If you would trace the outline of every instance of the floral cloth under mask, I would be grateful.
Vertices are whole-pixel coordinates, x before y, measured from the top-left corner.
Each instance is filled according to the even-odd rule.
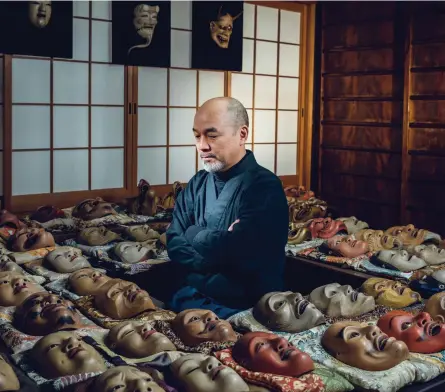
[[[117,320],[110,317],[106,316],[94,307],[94,296],[85,296],[80,298],[74,302],[75,306],[86,316],[95,322],[99,325],[105,328],[110,329],[121,322],[129,320],[142,321],[168,320],[172,320],[176,317],[176,313],[169,310],[160,309],[148,311],[143,312],[136,316],[130,319],[121,320]]]
[[[402,362],[396,366],[388,370],[376,372],[363,370],[344,364],[327,353],[321,345],[321,338],[328,327],[323,325],[301,333],[293,335],[287,340],[302,351],[306,352],[316,362],[322,364],[330,369],[335,371],[341,375],[354,385],[366,390],[370,390],[382,392],[395,392],[407,385],[416,382],[422,383],[430,381],[445,371],[445,364],[439,360],[426,355],[418,354],[414,355],[410,354],[410,358]],[[371,322],[368,324],[375,324],[375,322]]]
[[[10,252],[9,257],[19,265],[30,262],[43,259],[48,253],[56,249],[55,247],[46,247],[48,248],[44,248],[33,250],[32,250],[25,252],[17,252],[11,253]]]
[[[43,259],[34,261],[23,264],[23,268],[25,269],[34,275],[37,275],[45,278],[49,281],[53,281],[61,279],[66,279],[71,274],[67,273],[61,273],[50,270],[43,266]]]
[[[256,372],[250,371],[240,365],[233,359],[231,349],[225,349],[214,354],[223,364],[235,370],[246,382],[263,387],[273,392],[341,392],[350,391],[354,389],[353,385],[344,378],[336,373],[323,366],[316,365],[314,371],[299,377],[293,377],[283,376],[267,373]]]

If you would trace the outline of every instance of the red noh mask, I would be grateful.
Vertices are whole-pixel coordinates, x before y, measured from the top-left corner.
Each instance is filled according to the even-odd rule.
[[[313,238],[318,238],[327,239],[332,237],[341,231],[347,232],[347,229],[345,225],[342,221],[334,220],[329,217],[325,218],[318,218],[314,219],[309,223],[308,227],[311,232]]]
[[[388,313],[379,319],[377,326],[386,334],[399,340],[405,342],[411,352],[422,353],[436,353],[445,349],[445,325],[433,321],[429,313],[422,312],[415,316],[408,312],[396,310]]]
[[[256,372],[269,373],[284,376],[297,377],[314,369],[314,363],[310,357],[293,346],[285,339],[272,333],[258,332],[249,332],[240,338],[233,348],[232,354],[234,359],[242,366],[249,370]]]

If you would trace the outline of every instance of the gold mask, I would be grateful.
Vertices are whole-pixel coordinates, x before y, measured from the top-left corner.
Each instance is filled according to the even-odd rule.
[[[100,246],[105,245],[120,238],[120,235],[108,230],[104,227],[92,227],[84,229],[79,233],[78,238],[79,242],[91,246]]]
[[[409,306],[422,300],[419,293],[413,291],[405,285],[399,282],[381,278],[370,278],[363,283],[361,289],[366,294],[374,297],[378,305],[382,305],[398,309]]]
[[[306,228],[300,228],[293,230],[289,230],[288,237],[288,244],[290,245],[294,245],[302,243],[311,239],[311,235],[310,231]]]
[[[47,26],[51,18],[52,10],[52,6],[51,1],[29,1],[28,10],[29,19],[34,26],[38,28],[43,28]]]
[[[158,22],[158,14],[160,10],[160,6],[150,6],[146,4],[140,4],[134,8],[134,13],[133,24],[136,31],[139,36],[146,40],[146,43],[138,45],[132,46],[128,51],[128,55],[133,49],[140,48],[146,48],[151,44],[155,28]]]
[[[389,234],[395,236],[401,240],[404,246],[413,246],[422,244],[424,242],[427,231],[423,229],[416,229],[414,225],[410,224],[404,226],[394,226],[386,230],[385,234]]]
[[[381,250],[390,250],[402,247],[402,242],[398,238],[384,232],[381,230],[365,229],[358,232],[353,236],[358,240],[361,240],[367,242],[371,252],[375,252]]]
[[[233,25],[235,21],[242,13],[242,12],[237,15],[233,17],[228,13],[221,15],[222,5],[219,10],[218,15],[216,20],[210,22],[210,34],[212,39],[220,48],[227,49],[229,46],[230,39],[233,31]]]

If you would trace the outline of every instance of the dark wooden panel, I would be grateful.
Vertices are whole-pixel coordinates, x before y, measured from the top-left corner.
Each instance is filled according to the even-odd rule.
[[[412,29],[413,34],[411,38],[415,41],[421,40],[428,40],[438,38],[445,38],[445,14],[430,12],[432,13],[422,13],[414,15]]]
[[[417,227],[427,229],[431,231],[440,234],[443,238],[445,235],[445,213],[438,213],[437,211],[430,209],[427,208],[423,209],[419,209],[411,210],[407,211],[407,223],[412,223]]]
[[[324,49],[329,49],[338,47],[361,46],[376,46],[390,44],[393,42],[393,24],[390,20],[385,22],[352,25],[337,25],[325,27],[323,33],[324,45]]]
[[[407,189],[407,202],[408,206],[412,206],[426,209],[431,210],[439,210],[445,213],[445,204],[444,200],[445,190],[445,184],[436,182],[437,183],[413,182],[409,181]]]
[[[323,199],[327,201],[328,205],[334,207],[338,212],[340,216],[355,216],[362,220],[366,221],[372,229],[385,229],[395,225],[400,224],[399,211],[399,207],[395,206],[381,204],[339,197],[334,194],[327,194],[322,194]]]
[[[445,153],[445,126],[443,129],[439,129],[423,128],[419,129],[411,128],[409,132],[410,132],[408,149],[411,150],[425,151],[440,153]],[[445,170],[444,172],[444,179],[445,177]],[[445,161],[444,166],[445,168]]]
[[[445,123],[445,101],[432,101],[430,100],[426,101],[414,100],[411,105],[412,109],[410,113],[410,122],[433,123]]]
[[[394,15],[395,7],[394,2],[381,2],[376,7],[376,3],[363,1],[358,2],[323,2],[324,11],[323,14],[323,23],[327,24],[332,23],[339,24],[343,22],[357,21],[357,22],[374,19],[388,18]]]
[[[402,102],[357,102],[324,102],[324,120],[341,121],[363,122],[392,123],[398,123],[402,121]]]
[[[336,52],[332,52],[324,54],[324,72],[343,72],[364,71],[387,70],[392,70],[394,66],[393,55],[392,49],[379,49],[377,50],[356,51]]]
[[[379,176],[383,178],[391,178],[395,179],[400,177],[401,167],[401,156],[397,154],[381,153],[358,151],[332,150],[323,149],[321,169],[326,172],[346,173],[360,175]]]
[[[441,67],[445,66],[445,43],[440,43],[438,44],[412,45],[412,67]]]
[[[440,157],[422,156],[415,156],[410,155],[407,162],[408,175],[410,179],[420,181],[431,180],[432,182],[436,181],[443,181],[445,178],[445,158]]]
[[[370,199],[385,203],[397,205],[399,203],[400,195],[400,184],[398,179],[395,180],[379,178],[360,177],[346,174],[336,174],[325,172],[323,174],[323,193],[334,194],[340,197],[347,197],[356,198],[364,200]]]
[[[401,136],[401,129],[385,127],[386,128],[374,127],[352,126],[322,126],[322,139],[324,145],[340,147],[379,149],[395,151],[400,151],[402,139]]]
[[[393,75],[361,75],[359,76],[329,77],[323,77],[324,86],[323,91],[324,97],[390,97],[400,94],[400,89],[393,85]]]
[[[437,71],[439,72],[417,73],[412,73],[412,95],[445,95],[445,71]]]

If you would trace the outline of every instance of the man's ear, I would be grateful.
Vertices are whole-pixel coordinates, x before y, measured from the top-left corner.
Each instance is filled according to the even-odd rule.
[[[244,126],[240,128],[240,145],[244,145],[247,141],[248,136],[249,132],[249,130],[247,126]]]

